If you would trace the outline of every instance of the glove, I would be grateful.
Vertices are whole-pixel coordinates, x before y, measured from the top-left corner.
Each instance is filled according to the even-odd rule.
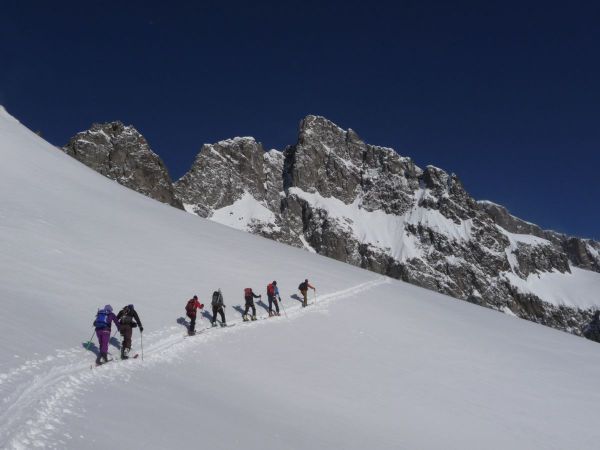
[[[143,328],[141,325],[139,328],[141,333],[142,331],[143,333]]]
[[[204,308],[204,304],[200,304],[200,309],[203,309]]]

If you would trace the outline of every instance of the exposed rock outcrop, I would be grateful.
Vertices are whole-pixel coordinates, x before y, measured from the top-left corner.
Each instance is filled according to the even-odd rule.
[[[150,148],[144,137],[132,126],[126,126],[119,122],[95,124],[88,130],[76,134],[63,149],[68,154],[105,176],[118,182],[149,197],[176,207],[181,208],[181,202],[175,197],[171,179],[163,162]]]

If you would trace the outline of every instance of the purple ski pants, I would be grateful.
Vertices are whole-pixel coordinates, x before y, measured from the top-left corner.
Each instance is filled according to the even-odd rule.
[[[104,353],[104,354],[108,353],[109,339],[110,341],[111,332],[110,328],[106,328],[104,329],[98,329],[97,328],[96,333],[99,343],[100,353]]]

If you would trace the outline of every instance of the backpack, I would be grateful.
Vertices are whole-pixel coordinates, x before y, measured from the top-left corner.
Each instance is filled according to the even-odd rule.
[[[214,291],[212,296],[212,300],[211,302],[212,306],[222,306],[223,304],[223,298],[220,292],[218,291]]]
[[[194,300],[193,298],[189,300],[186,305],[185,310],[188,315],[193,315],[195,312],[195,298]]]
[[[267,286],[267,294],[270,296],[274,296],[275,294],[275,289],[272,283]]]
[[[99,329],[103,329],[109,327],[110,325],[110,318],[109,320],[110,313],[108,310],[102,309],[97,312],[96,318],[93,324],[95,328]]]
[[[298,287],[298,288],[300,291],[304,291],[308,289],[307,284],[306,282],[302,282]]]
[[[252,298],[253,296],[252,289],[250,288],[245,288],[244,290],[244,294],[245,298],[249,298],[248,297]]]
[[[134,323],[132,311],[129,307],[130,306],[126,306],[120,311],[124,314],[121,314],[121,318],[119,320],[120,323],[124,325],[131,325]]]

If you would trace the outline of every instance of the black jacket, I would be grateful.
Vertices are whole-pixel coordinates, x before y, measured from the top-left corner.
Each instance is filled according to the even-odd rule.
[[[121,325],[129,326],[134,327],[139,326],[137,327],[142,327],[142,324],[137,313],[134,309],[130,309],[127,305],[118,313],[117,317]]]

